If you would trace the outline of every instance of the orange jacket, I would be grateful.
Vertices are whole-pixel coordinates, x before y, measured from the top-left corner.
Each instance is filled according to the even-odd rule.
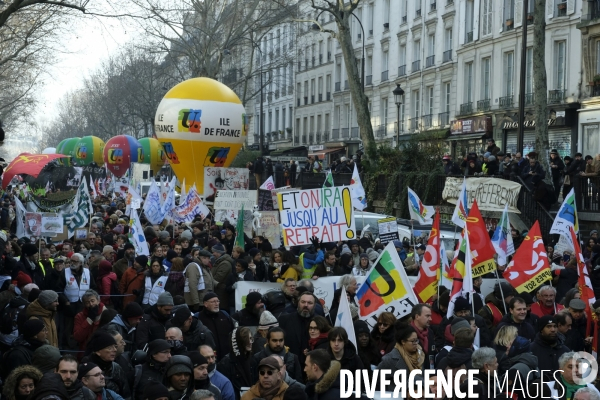
[[[144,287],[145,279],[145,275],[144,271],[139,272],[133,267],[129,267],[123,274],[119,286],[119,290],[123,295],[130,294],[132,295],[123,297],[123,308],[129,303],[137,300],[137,296],[133,294],[134,290],[138,291],[142,291]]]

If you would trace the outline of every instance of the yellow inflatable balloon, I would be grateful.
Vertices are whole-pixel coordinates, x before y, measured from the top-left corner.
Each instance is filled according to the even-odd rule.
[[[228,167],[239,151],[246,138],[248,129],[245,110],[237,95],[224,84],[209,78],[193,78],[178,84],[167,92],[158,107],[155,118],[155,132],[158,139],[162,144],[167,158],[179,180],[190,186],[195,182],[198,192],[202,194],[204,186],[204,167]]]

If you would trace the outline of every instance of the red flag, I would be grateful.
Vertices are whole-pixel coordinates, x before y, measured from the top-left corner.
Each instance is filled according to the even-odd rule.
[[[437,292],[438,275],[438,271],[440,267],[440,231],[439,233],[440,217],[439,212],[435,213],[434,221],[422,262],[418,277],[414,287],[414,292],[424,304],[426,302]]]
[[[581,250],[579,242],[574,231],[573,227],[569,227],[572,242],[574,245],[574,252],[576,256],[578,271],[578,283],[581,299],[586,305],[585,311],[587,318],[587,322],[586,337],[591,336],[592,330],[592,323],[596,326],[597,318],[591,307],[596,301],[594,293],[585,262]]]
[[[477,202],[475,200],[469,212],[466,224],[472,256],[472,276],[475,278],[496,270],[496,264],[494,258],[496,251],[493,246],[483,218],[478,208]]]
[[[516,289],[518,293],[527,292],[531,292],[540,286],[545,282],[552,279],[546,252],[541,233],[538,220],[535,222],[504,272],[503,275],[510,285]]]

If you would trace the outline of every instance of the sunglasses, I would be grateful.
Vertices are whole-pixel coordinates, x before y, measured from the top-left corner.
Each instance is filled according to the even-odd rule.
[[[389,326],[391,325],[386,323],[380,322],[379,321],[378,326]]]
[[[266,374],[269,376],[274,375],[272,374],[276,371],[272,370],[263,370],[265,369],[261,370],[260,369],[259,373],[262,377],[263,376]]]

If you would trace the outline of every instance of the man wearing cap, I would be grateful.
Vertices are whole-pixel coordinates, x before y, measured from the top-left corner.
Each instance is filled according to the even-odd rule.
[[[132,391],[135,399],[140,399],[146,385],[151,381],[162,382],[164,377],[167,363],[171,357],[171,351],[172,347],[165,339],[158,339],[149,343],[147,347],[146,358],[144,364],[135,366],[134,382]]]
[[[145,283],[146,274],[145,273],[148,267],[148,258],[144,255],[136,256],[133,265],[124,272],[119,285],[119,292],[125,295],[130,295],[123,298],[123,305],[125,306],[131,302],[137,301],[138,296],[142,293]]]
[[[188,306],[195,312],[199,311],[202,304],[205,293],[214,291],[214,281],[212,272],[210,268],[210,259],[212,254],[203,249],[199,251],[198,258],[192,260],[186,259],[188,263],[185,267],[183,273],[185,277],[184,292],[184,297]]]
[[[25,309],[26,319],[38,319],[43,321],[48,331],[48,335],[47,339],[49,344],[58,348],[59,343],[56,325],[55,322],[55,316],[59,302],[57,293],[51,290],[43,290],[36,300],[29,304]]]
[[[250,292],[246,298],[246,303],[244,308],[232,314],[232,318],[237,321],[239,326],[244,326],[255,327],[259,325],[260,316],[264,309],[264,305],[263,301],[262,296],[259,292]]]
[[[232,274],[235,267],[235,263],[231,256],[226,253],[225,247],[222,244],[218,243],[212,246],[211,251],[215,259],[212,270],[212,275],[216,284],[215,288],[215,292],[218,296],[220,300],[220,309],[228,311],[229,309],[229,295],[226,290],[226,286],[227,278]]]
[[[204,296],[204,305],[203,309],[199,314],[199,320],[212,332],[216,345],[217,357],[217,361],[220,361],[224,356],[230,352],[230,334],[236,326],[236,322],[224,311],[220,310],[220,300],[216,293],[210,292]]]
[[[481,308],[478,312],[479,315],[484,318],[488,329],[493,330],[500,322],[504,316],[510,302],[515,294],[514,289],[506,282],[501,282],[499,286],[498,282],[494,288],[493,292],[489,293],[485,298],[485,306]]]
[[[220,389],[212,383],[209,377],[208,366],[209,364],[207,359],[197,351],[191,351],[186,354],[191,360],[193,368],[193,372],[194,390],[209,390],[213,395],[215,400],[223,400]]]
[[[449,332],[449,325],[453,324],[456,318],[465,318],[471,316],[473,308],[469,300],[463,297],[458,297],[454,303],[453,317],[449,319],[444,315],[441,322],[438,326],[437,330],[432,326],[432,328],[436,333],[436,345],[439,349],[443,346],[442,342],[446,341]],[[491,346],[493,341],[494,336],[492,331],[488,328],[485,319],[476,313],[474,316],[476,326],[478,327],[480,336],[480,346]],[[446,302],[449,302],[449,292],[445,292],[448,294],[442,294],[441,299],[444,308],[447,310]],[[434,309],[432,305],[432,325],[433,324]]]
[[[43,321],[38,319],[30,319],[24,323],[20,330],[20,334],[11,345],[11,349],[4,354],[2,359],[4,364],[0,370],[6,372],[2,378],[6,378],[9,372],[20,366],[31,364],[35,350],[42,346],[47,344],[48,331]]]
[[[572,319],[572,324],[571,328],[566,335],[565,345],[572,351],[584,351],[587,344],[591,344],[592,337],[586,338],[587,328],[587,318],[585,314],[585,310],[586,306],[584,301],[580,299],[572,299],[568,306],[568,312]]]
[[[135,259],[135,246],[131,243],[127,242],[123,248],[123,257],[117,261],[113,265],[113,272],[115,272],[119,281],[123,278],[122,277],[130,267],[133,267]]]
[[[545,315],[538,320],[537,333],[536,337],[531,345],[531,353],[538,358],[538,366],[544,370],[551,370],[545,372],[545,380],[553,379],[552,373],[560,368],[558,361],[561,356],[570,350],[565,345],[558,340],[557,331],[557,322],[554,316]]]
[[[417,275],[420,265],[421,265],[426,248],[426,245],[421,244],[414,246],[415,250],[411,255],[408,255],[404,263],[406,271],[408,275]]]
[[[169,400],[187,400],[194,391],[193,366],[191,360],[186,356],[178,355],[180,356],[172,356],[167,363],[165,370],[165,376],[162,383],[169,389]]]
[[[78,370],[78,376],[84,386],[93,392],[96,396],[96,400],[125,400],[121,396],[114,391],[106,388],[106,383],[104,375],[101,368],[97,365],[91,362],[80,363]]]
[[[545,315],[549,315],[551,316],[560,311],[564,309],[564,306],[556,302],[556,289],[550,285],[546,285],[541,287],[538,291],[536,297],[538,301],[531,306],[531,313],[541,317]]]
[[[258,382],[251,387],[247,392],[242,395],[241,400],[252,400],[256,398],[268,398],[272,400],[283,400],[285,391],[290,387],[283,380],[278,361],[273,357],[265,357],[258,364]]]
[[[285,332],[279,327],[271,327],[266,336],[267,342],[263,349],[253,356],[251,369],[254,374],[253,379],[258,379],[258,370],[255,366],[263,359],[273,355],[277,355],[283,359],[285,363],[287,371],[293,379],[302,380],[302,371],[298,356],[290,352],[289,349],[285,345]]]
[[[44,281],[46,274],[46,270],[38,261],[38,247],[32,243],[25,243],[21,249],[22,255],[19,262],[17,264],[17,271],[22,271],[30,276],[33,282],[41,288],[44,288]]]
[[[66,265],[66,257],[58,256],[53,259],[53,268],[46,270],[45,283],[45,288],[53,290],[58,290],[58,287],[61,275],[62,275]]]
[[[123,310],[121,314],[117,314],[113,319],[104,329],[109,330],[116,330],[122,337],[126,344],[124,351],[132,355],[135,351],[137,349],[135,343],[136,328],[144,315],[143,310],[139,304],[135,302],[130,302]]]
[[[183,334],[183,342],[188,349],[193,350],[197,349],[200,345],[209,345],[213,347],[216,347],[215,341],[212,333],[197,317],[193,316],[189,309],[186,307],[181,307],[176,310],[171,319],[166,325],[168,328],[175,327],[180,329]]]
[[[165,337],[166,327],[166,323],[171,317],[171,312],[174,305],[173,298],[170,292],[165,291],[159,296],[156,304],[150,307],[150,313],[145,313],[141,321],[138,325],[136,331],[136,343],[138,348],[143,348],[144,345],[155,339],[161,339]]]
[[[520,297],[513,297],[509,304],[509,313],[504,316],[499,324],[497,325],[495,333],[497,334],[498,330],[505,325],[517,327],[518,335],[532,341],[535,339],[536,333],[535,328],[525,321],[527,314],[527,307],[525,301]]]

